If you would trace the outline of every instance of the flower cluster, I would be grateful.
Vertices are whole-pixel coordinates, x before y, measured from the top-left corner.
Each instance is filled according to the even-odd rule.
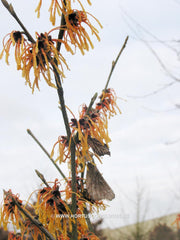
[[[118,113],[116,111],[120,111],[116,103],[117,98],[114,89],[108,89],[103,91],[99,98],[101,100],[96,104],[95,108],[90,109],[89,112],[86,105],[83,105],[81,110],[79,114],[79,119],[73,118],[71,119],[70,126],[72,129],[72,136],[70,140],[65,136],[60,136],[55,144],[54,144],[51,156],[53,156],[56,145],[58,145],[59,152],[56,161],[64,162],[70,158],[70,141],[76,141],[76,151],[77,161],[76,159],[77,166],[84,166],[85,162],[92,161],[92,156],[95,155],[101,162],[100,157],[106,155],[110,155],[110,153],[108,145],[111,140],[108,133],[108,119]],[[92,149],[92,151],[89,150]]]
[[[98,20],[97,18],[96,18],[91,14],[85,11],[80,11],[76,9],[71,9],[71,8],[65,12],[63,16],[64,16],[64,24],[59,27],[57,27],[53,28],[50,32],[54,30],[62,30],[63,32],[63,38],[61,42],[63,43],[67,51],[71,52],[71,55],[75,53],[76,48],[80,48],[79,49],[83,56],[85,54],[85,50],[89,52],[89,47],[94,48],[94,46],[91,40],[90,35],[88,32],[90,31],[91,35],[95,35],[96,39],[100,41],[99,33],[98,29],[93,26],[90,21],[88,17],[89,16],[93,19],[94,19],[97,24],[102,28],[102,26]],[[75,46],[75,50],[73,50],[71,46]],[[88,27],[87,31],[86,27]]]
[[[60,27],[64,32],[64,39],[63,41],[67,49],[72,52],[72,50],[70,46],[69,47],[69,43],[79,48],[82,54],[84,55],[84,50],[89,50],[89,46],[92,48],[94,48],[93,44],[88,33],[88,32],[83,25],[84,25],[88,26],[90,30],[92,35],[95,35],[98,41],[100,41],[99,32],[91,23],[88,18],[88,15],[92,17],[98,24],[102,29],[102,26],[98,20],[91,14],[86,12],[80,0],[74,0],[74,2],[78,2],[81,8],[81,10],[74,9],[72,6],[72,1],[70,0],[65,0],[67,1],[62,0],[58,1],[59,0],[52,0],[49,8],[50,16],[50,20],[53,26],[54,24],[55,26],[56,18],[56,13],[60,16],[63,14],[65,20],[64,25],[60,26]],[[40,0],[38,5],[35,11],[37,12],[37,15],[39,18],[40,14],[40,9],[42,4],[42,0]],[[87,0],[88,4],[91,5],[91,1]]]
[[[0,57],[1,59],[5,51],[6,57],[6,63],[9,64],[8,59],[11,45],[15,46],[15,58],[17,66],[17,69],[22,71],[22,76],[26,79],[26,83],[31,87],[33,92],[35,87],[39,88],[39,82],[41,74],[49,86],[57,88],[52,82],[51,71],[56,72],[62,76],[60,77],[65,77],[63,70],[63,63],[68,69],[68,66],[64,58],[61,53],[57,51],[56,47],[53,43],[61,41],[57,39],[53,39],[48,33],[40,34],[36,33],[36,42],[32,43],[25,39],[22,32],[17,31],[13,31],[10,36],[6,43],[3,42],[4,47],[1,53]],[[32,68],[34,72],[34,79],[33,84],[31,84],[30,77],[30,72]]]
[[[91,34],[96,36],[97,40],[100,41],[99,34],[98,30],[91,24],[88,18],[88,15],[95,19],[101,28],[102,27],[99,21],[91,14],[86,12],[83,6],[79,0],[76,1],[81,5],[81,10],[76,10],[72,8],[71,0],[63,1],[65,0],[52,0],[49,10],[50,12],[50,20],[54,26],[57,12],[59,15],[63,14],[64,20],[63,24],[51,30],[47,33],[40,33],[42,34],[35,33],[36,41],[31,36],[31,41],[24,36],[25,32],[13,31],[6,36],[10,36],[7,41],[3,40],[3,49],[0,55],[0,60],[5,52],[6,58],[6,64],[9,64],[8,59],[9,58],[11,45],[15,48],[15,59],[17,66],[17,70],[22,70],[22,75],[25,79],[27,84],[32,88],[32,93],[36,86],[39,90],[39,85],[40,75],[44,78],[48,85],[52,87],[57,87],[52,81],[51,71],[56,75],[60,75],[63,79],[65,77],[63,65],[64,65],[69,69],[65,59],[59,51],[57,46],[60,44],[64,44],[65,49],[73,54],[74,54],[74,50],[72,50],[71,46],[78,47],[83,55],[85,50],[89,51],[89,46],[94,47],[87,30],[86,30],[85,26],[87,26],[91,32]],[[51,35],[49,35],[52,31],[58,29],[63,33],[61,38],[56,39],[52,39]],[[42,0],[40,0],[38,5],[36,9],[39,18],[40,13],[40,9],[42,4]],[[31,83],[30,76],[30,72],[32,68],[34,73],[34,78],[33,83]],[[88,3],[91,4],[89,0]]]
[[[59,53],[54,45],[54,42],[59,40],[55,39],[52,39],[50,35],[48,33],[40,34],[40,36],[37,32],[36,35],[37,40],[35,44],[31,44],[26,50],[24,53],[23,58],[22,74],[25,78],[28,83],[29,83],[29,75],[31,68],[33,68],[35,77],[32,88],[34,89],[35,85],[38,89],[39,87],[38,82],[40,79],[40,75],[41,73],[44,78],[49,86],[55,87],[55,84],[52,83],[51,71],[50,71],[52,68],[54,73],[55,71],[63,77],[64,77],[63,68],[62,62],[63,63],[64,63],[68,69],[67,63],[61,53]]]
[[[34,239],[38,240],[39,238],[44,239],[45,239],[44,235],[37,226],[34,225],[19,209],[17,205],[18,204],[23,210],[31,216],[35,214],[32,207],[25,205],[23,205],[22,200],[19,199],[18,195],[14,195],[10,189],[8,192],[5,192],[4,203],[2,208],[1,211],[0,225],[2,224],[4,229],[7,230],[8,225],[11,221],[12,225],[13,223],[14,231],[20,230],[22,234],[18,233],[15,234],[11,232],[9,233],[9,237],[8,239],[18,240],[23,239],[29,236],[30,236]]]
[[[72,231],[72,223],[77,219],[78,235],[79,235],[78,239],[80,239],[84,236],[96,236],[89,232],[88,227],[86,220],[87,217],[84,213],[84,209],[86,208],[86,204],[90,204],[89,213],[92,213],[96,204],[98,208],[101,204],[100,200],[92,204],[91,200],[86,197],[84,193],[82,193],[80,185],[80,179],[77,179],[78,190],[77,195],[77,211],[74,217],[70,209],[71,197],[72,192],[71,187],[71,181],[69,180],[65,189],[60,191],[60,184],[56,178],[52,187],[48,186],[38,190],[37,199],[34,204],[30,206],[24,205],[17,195],[12,194],[11,190],[5,193],[4,203],[1,214],[1,219],[0,224],[2,224],[4,229],[7,230],[7,226],[11,221],[16,228],[22,232],[18,233],[9,232],[9,239],[15,239],[19,240],[24,239],[31,237],[36,240],[41,239],[45,240],[46,236],[41,232],[39,228],[18,209],[16,203],[20,205],[32,218],[36,218],[42,225],[46,229],[51,233],[54,238],[59,239],[69,239],[69,236]],[[95,238],[88,238],[93,239]]]
[[[117,110],[120,114],[121,112],[118,106],[117,105],[116,100],[117,102],[117,97],[115,92],[114,89],[109,88],[102,92],[101,96],[98,98],[100,98],[100,102],[96,104],[96,108],[98,111],[102,111],[107,118],[108,115],[108,119],[109,118],[117,114]]]
[[[74,221],[71,217],[71,211],[66,201],[63,201],[61,197],[61,192],[59,191],[59,187],[58,180],[56,179],[53,186],[51,187],[49,186],[39,190],[38,193],[37,201],[35,205],[35,211],[36,213],[39,217],[40,222],[44,225],[53,236],[59,236],[61,232],[65,238],[66,236],[67,238],[68,231],[72,232],[72,221]],[[63,218],[64,214],[70,216],[67,218]]]
[[[16,228],[19,229],[21,224],[22,224],[22,216],[14,202],[13,198],[17,201],[20,206],[22,206],[22,202],[19,198],[18,195],[13,195],[11,190],[7,191],[9,192],[5,192],[3,208],[2,207],[1,212],[0,225],[2,224],[4,229],[7,230],[7,226],[10,220]]]

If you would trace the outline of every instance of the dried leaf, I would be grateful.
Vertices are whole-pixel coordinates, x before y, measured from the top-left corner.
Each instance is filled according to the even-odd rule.
[[[88,163],[87,168],[88,166],[86,180],[86,184],[87,190],[91,198],[96,201],[97,200],[103,200],[101,199],[111,200],[115,198],[115,195],[113,191],[105,180],[102,175],[99,171],[96,166],[90,163]]]
[[[89,136],[88,135],[88,140],[87,140],[90,147],[92,148],[93,152],[99,156],[110,155],[110,152],[108,146],[106,144],[102,144],[100,141],[95,138],[93,138]]]

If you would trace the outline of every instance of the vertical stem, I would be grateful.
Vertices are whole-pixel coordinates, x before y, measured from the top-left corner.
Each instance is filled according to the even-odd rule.
[[[76,170],[75,153],[75,143],[73,139],[71,141],[71,147],[70,145],[71,153],[71,166],[72,188],[72,201],[71,210],[74,217],[77,211],[76,194],[77,189],[76,188]],[[75,224],[72,225],[72,234],[71,238],[72,240],[76,240],[78,239],[77,232],[77,218],[75,218]]]
[[[59,75],[55,67],[53,67],[53,68],[55,75],[56,84],[57,88],[57,92],[59,97],[61,108],[62,113],[66,130],[67,135],[68,139],[71,143],[70,147],[71,155],[71,165],[72,189],[72,213],[74,217],[75,215],[77,210],[76,199],[76,191],[77,193],[76,184],[76,171],[75,152],[75,143],[73,137],[71,140],[71,131],[69,126],[69,122],[65,105],[64,94],[63,89],[61,84],[61,80]],[[72,228],[72,240],[77,240],[77,220],[75,217],[75,223],[73,223]]]
[[[62,14],[60,26],[62,27],[60,30],[58,35],[58,39],[62,39],[64,34],[64,27],[66,23],[65,20],[64,14]],[[57,44],[57,50],[60,51],[61,46],[61,42],[59,41]]]
[[[71,136],[71,131],[69,126],[69,122],[66,109],[65,105],[64,94],[64,93],[61,82],[60,77],[55,67],[53,67],[53,69],[55,74],[55,78],[57,89],[57,91],[61,107],[63,117],[65,125],[67,135],[68,139],[69,141]]]
[[[72,188],[72,213],[74,217],[75,215],[77,210],[76,199],[76,191],[77,193],[76,184],[76,171],[75,152],[75,144],[74,139],[70,139],[71,137],[71,130],[70,130],[68,118],[66,109],[65,105],[63,89],[61,83],[60,77],[55,68],[54,68],[56,84],[62,112],[63,117],[67,134],[68,138],[68,140],[71,140],[70,150],[71,152],[71,166]],[[64,32],[64,28],[65,24],[66,24],[64,14],[62,13],[61,21],[60,26],[64,27],[63,28],[61,28],[58,35],[58,39],[63,39]],[[72,234],[71,238],[72,240],[76,240],[78,239],[77,232],[77,220],[75,217],[75,223],[73,223],[72,228]],[[60,51],[61,46],[61,42],[58,42],[57,45],[57,50]],[[66,0],[63,0],[64,4],[65,7],[66,5]],[[65,9],[64,9],[65,11],[67,10]]]

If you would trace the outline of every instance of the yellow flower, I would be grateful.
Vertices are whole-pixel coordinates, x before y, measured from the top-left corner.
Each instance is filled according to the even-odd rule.
[[[22,55],[25,50],[27,47],[27,43],[25,39],[24,38],[23,34],[19,31],[12,31],[11,33],[7,34],[3,40],[3,49],[0,55],[0,60],[3,57],[4,51],[6,55],[5,60],[8,65],[9,65],[9,63],[8,59],[10,54],[9,55],[11,45],[13,45],[15,48],[15,60],[17,64],[17,70],[19,70],[21,69],[21,65]],[[8,39],[5,44],[5,40],[6,36],[9,36],[9,39]]]
[[[37,16],[39,19],[40,15],[40,9],[42,4],[42,0],[40,0],[37,7],[36,6],[35,12],[37,12]]]
[[[49,18],[51,23],[53,24],[51,25],[55,25],[56,19],[56,12],[60,17],[62,13],[65,14],[67,8],[68,11],[68,9],[72,9],[71,4],[72,0],[66,0],[66,4],[65,5],[63,0],[57,1],[59,0],[51,0],[51,3],[49,8],[50,16]],[[36,9],[35,8],[35,12],[37,12],[37,16],[39,19],[40,15],[40,9],[42,5],[42,0],[40,0]],[[80,0],[76,0],[80,5],[82,9],[83,11],[84,9],[84,8]],[[91,4],[90,0],[87,0],[88,4],[91,5]],[[72,1],[75,2],[75,0]]]
[[[9,192],[5,192],[4,201],[3,207],[2,207],[1,211],[0,226],[2,223],[4,230],[7,230],[7,226],[10,221],[12,222],[13,226],[15,226],[18,230],[23,224],[22,214],[19,211],[18,207],[15,204],[12,198],[12,197],[20,204],[18,205],[22,205],[22,201],[20,199],[19,201],[18,195],[16,195],[12,194],[11,190],[7,191]]]
[[[39,84],[40,76],[41,74],[49,86],[57,88],[56,87],[54,83],[52,83],[51,75],[51,72],[55,71],[63,77],[65,77],[63,71],[63,66],[62,64],[63,62],[68,69],[68,66],[64,58],[61,53],[59,53],[53,43],[60,40],[54,39],[52,39],[50,35],[47,33],[41,33],[40,36],[37,32],[36,35],[37,40],[35,44],[30,44],[22,56],[22,75],[26,80],[26,81],[32,89],[32,93],[34,90],[36,86],[39,90]],[[30,76],[29,78],[30,72],[30,71],[33,67],[34,75],[35,79],[34,77],[33,85],[31,85]]]
[[[57,1],[59,0],[51,0],[51,3],[49,9],[50,14],[50,18],[49,18],[53,26],[54,25],[55,25],[56,18],[56,14],[57,12],[59,16],[61,16],[63,9],[63,5],[64,5],[62,0],[61,1],[60,0],[61,4]],[[40,0],[36,9],[35,8],[35,12],[37,12],[37,16],[39,19],[40,15],[40,9],[42,5],[42,0]]]
[[[65,20],[66,24],[65,26],[61,26],[65,31],[64,36],[64,40],[65,42],[69,42],[80,49],[81,52],[84,56],[84,50],[89,50],[89,46],[92,48],[94,48],[93,44],[88,33],[84,27],[83,26],[84,24],[89,27],[92,35],[94,34],[96,37],[98,41],[100,41],[99,32],[90,22],[87,17],[87,15],[89,15],[95,19],[98,24],[102,27],[99,21],[92,15],[84,11],[72,10],[68,10],[65,15]]]
[[[24,222],[24,227],[21,228],[21,235],[24,237],[21,239],[26,239],[26,237],[31,236],[32,238],[32,239],[36,240],[43,239],[41,240],[45,240],[47,239],[45,235],[45,233],[44,235],[42,231],[41,233],[41,230],[28,219],[27,218]]]
[[[49,17],[51,23],[53,24],[51,25],[55,25],[56,17],[56,11],[60,17],[63,10],[63,7],[59,4],[57,0],[52,0],[51,3],[50,8],[49,6],[50,17],[50,19]],[[60,2],[63,4],[63,1]]]
[[[0,55],[0,60],[5,52],[6,56],[6,63],[9,64],[8,60],[9,56],[9,53],[11,45],[15,46],[15,58],[17,65],[17,69],[22,71],[22,76],[26,79],[26,83],[32,88],[32,93],[36,86],[39,90],[39,82],[41,74],[49,86],[56,88],[56,85],[52,82],[51,73],[57,72],[55,74],[60,74],[63,79],[65,77],[64,73],[63,64],[64,64],[68,70],[68,66],[65,59],[60,52],[57,51],[55,44],[62,40],[56,39],[52,39],[49,34],[52,30],[48,33],[40,34],[36,33],[36,39],[37,39],[35,43],[28,42],[24,37],[22,33],[18,31],[13,31],[9,34],[10,36],[6,43],[3,42],[3,49]],[[30,77],[30,72],[32,68],[34,72],[34,79],[33,84],[31,84]]]
[[[51,154],[51,158],[54,154],[54,150],[57,144],[58,144],[58,148],[59,152],[58,153],[58,158],[57,156],[56,161],[59,161],[59,163],[65,162],[67,158],[68,160],[70,157],[70,148],[67,137],[65,136],[61,136],[57,139],[59,140],[54,144]]]

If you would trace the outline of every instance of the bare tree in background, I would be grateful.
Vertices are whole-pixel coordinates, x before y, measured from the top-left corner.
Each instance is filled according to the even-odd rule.
[[[128,11],[122,6],[120,7],[122,19],[133,34],[136,39],[140,41],[148,48],[155,58],[160,65],[165,74],[171,79],[171,81],[160,88],[157,89],[149,93],[145,94],[141,96],[132,96],[130,97],[137,98],[143,98],[151,96],[163,90],[172,86],[172,85],[180,83],[180,76],[175,73],[175,72],[171,71],[167,65],[157,52],[152,46],[152,43],[158,43],[162,45],[167,49],[168,49],[175,54],[175,57],[179,59],[180,54],[179,45],[179,40],[169,40],[167,41],[159,39],[158,37],[147,29],[128,13]],[[145,40],[144,37],[141,37],[141,32],[152,39],[153,40]],[[179,103],[174,105],[177,106],[175,105],[179,105]]]
[[[127,231],[120,230],[119,233],[119,239],[128,240],[146,240],[149,232],[149,228],[148,227],[146,222],[145,224],[145,219],[148,211],[149,205],[149,201],[147,189],[137,177],[136,182],[136,187],[135,194],[134,198],[130,198],[127,194],[124,194],[124,195],[126,199],[130,204],[133,208],[134,212],[135,224],[129,226]],[[122,212],[124,215],[124,208],[123,206]]]
[[[129,13],[122,5],[120,8],[122,18],[126,25],[130,30],[130,31],[133,35],[134,38],[142,42],[152,54],[155,58],[163,71],[169,78],[170,82],[165,84],[161,87],[156,89],[153,91],[140,96],[128,96],[135,99],[141,99],[155,95],[164,90],[180,83],[180,72],[176,73],[175,72],[174,70],[170,70],[170,68],[165,62],[161,56],[160,56],[152,45],[153,45],[153,43],[159,44],[165,48],[165,49],[169,49],[173,54],[174,58],[178,59],[177,64],[178,62],[178,69],[180,69],[180,50],[179,48],[180,40],[169,40],[167,41],[159,39],[156,35],[149,31],[146,27],[141,24],[132,16]],[[168,140],[164,143],[167,145],[175,144],[180,142],[180,138],[176,138],[171,140]],[[176,103],[169,109],[164,111],[176,111],[180,109],[180,103]],[[146,36],[152,40],[147,40],[143,37],[141,36]],[[179,0],[173,0],[176,2],[180,4]]]

